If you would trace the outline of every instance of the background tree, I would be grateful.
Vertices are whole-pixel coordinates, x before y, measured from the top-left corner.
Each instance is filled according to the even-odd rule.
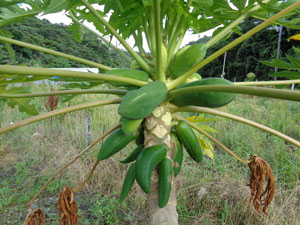
[[[262,64],[258,63],[259,60],[267,60],[271,58],[275,58],[277,49],[278,33],[275,26],[263,30],[257,33],[245,41],[240,45],[227,52],[225,70],[225,78],[231,80],[244,81],[244,80],[249,72],[253,72],[256,76],[256,80],[266,80],[270,79],[269,75],[273,73],[274,69]],[[295,29],[284,28],[283,27],[282,38],[280,52],[280,58],[286,58],[286,53],[292,53],[292,46],[299,46],[299,43],[295,41],[288,41],[287,38],[299,32]],[[204,77],[210,77],[221,76],[223,63],[223,57],[220,57],[203,68],[198,72]],[[262,21],[252,17],[247,19],[240,24],[240,31],[244,33],[259,24]],[[212,48],[208,49],[208,55],[223,47],[241,35],[234,33],[231,36],[215,45]],[[201,43],[201,39],[197,41],[189,44],[197,43]]]
[[[66,25],[60,24],[52,24],[45,19],[41,20],[33,17],[31,18],[27,18],[21,23],[15,23],[1,28],[10,32],[14,38],[18,40],[56,50],[64,53],[82,57],[103,64],[114,67],[128,67],[129,63],[107,45],[97,38],[97,36],[92,34],[87,31],[83,33],[82,40],[76,40],[72,31]],[[1,64],[14,64],[16,65],[25,63],[29,66],[52,68],[75,68],[86,67],[86,65],[62,58],[58,58],[52,55],[47,54],[16,46],[11,46],[15,52],[15,61],[12,60],[2,44],[0,44],[1,48],[0,60]]]

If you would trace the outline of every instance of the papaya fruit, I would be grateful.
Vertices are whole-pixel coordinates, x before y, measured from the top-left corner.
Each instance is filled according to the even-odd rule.
[[[134,149],[124,160],[118,161],[121,163],[128,163],[132,162],[137,159],[138,155],[140,154],[144,147],[143,145],[140,145],[135,148],[137,149]]]
[[[174,162],[178,165],[176,167],[175,165],[173,169],[174,173],[174,177],[176,177],[179,173],[180,172],[183,160],[183,152],[182,145],[177,136],[175,132],[171,132],[171,137],[175,143],[176,147],[176,153],[174,158]]]
[[[174,59],[170,64],[169,69],[169,73],[172,79],[175,79],[189,70],[196,64],[200,62],[205,57],[206,53],[206,48],[204,44],[199,43],[193,45],[186,49],[182,52],[178,52],[179,55],[176,57],[174,57]]]
[[[169,198],[171,190],[172,172],[172,163],[169,159],[165,158],[160,162],[158,170],[159,180],[159,207],[162,208],[168,203]]]
[[[119,202],[121,202],[126,198],[134,183],[136,174],[135,163],[132,163],[130,166],[124,179],[121,191],[119,199]]]
[[[141,124],[143,120],[144,119],[134,120],[129,120],[124,118],[122,121],[122,123],[121,127],[124,133],[127,135],[134,133],[139,127]]]
[[[139,185],[146,194],[150,194],[150,189],[151,179],[152,173],[155,168],[165,157],[167,153],[167,146],[165,145],[154,145],[156,146],[152,146],[145,149],[141,152],[136,160],[136,179]]]
[[[138,64],[136,60],[133,60],[130,65],[130,68],[133,69],[140,69],[140,65]]]
[[[171,102],[178,106],[188,106],[188,105],[205,107],[216,108],[224,106],[228,104],[236,97],[235,93],[212,92],[199,92],[197,93],[189,93],[178,96],[171,100]],[[200,80],[180,85],[176,89],[196,86],[209,85],[234,85],[233,83],[225,79],[219,78],[206,78]]]
[[[160,81],[154,81],[136,90],[129,91],[124,97],[119,107],[119,114],[127,119],[134,120],[142,119],[150,115],[153,110],[160,104],[167,99],[168,90],[164,82]]]
[[[187,50],[187,49],[191,47],[191,45],[188,45],[178,50],[174,56],[174,60],[175,59],[181,56],[183,52]]]
[[[197,138],[197,137],[193,131],[191,126],[186,122],[182,120],[175,126],[175,130],[176,134],[179,138],[179,139],[187,151],[190,157],[197,162],[201,162],[203,159],[203,155],[201,147]]]
[[[124,133],[122,130],[122,128],[118,128],[107,137],[100,149],[97,156],[97,160],[102,161],[100,160],[104,160],[110,157],[121,150],[128,144],[135,139],[138,135],[137,133],[128,135],[124,134]]]
[[[119,76],[134,79],[142,81],[148,82],[149,75],[146,72],[138,70],[126,68],[119,68],[117,69],[113,69],[105,72],[105,74],[110,75]],[[133,86],[133,85],[115,81],[106,81],[110,84],[116,87],[125,86]]]

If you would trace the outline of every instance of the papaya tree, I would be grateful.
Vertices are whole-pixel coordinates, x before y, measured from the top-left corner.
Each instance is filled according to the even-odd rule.
[[[183,146],[191,158],[198,163],[203,160],[203,152],[194,131],[202,133],[243,163],[248,163],[252,172],[250,184],[254,206],[258,211],[262,205],[264,213],[274,196],[274,178],[266,162],[255,155],[248,160],[241,159],[220,142],[193,123],[180,116],[180,112],[191,112],[211,114],[244,123],[275,135],[296,146],[300,147],[299,141],[263,125],[250,120],[214,109],[227,105],[239,94],[245,94],[300,102],[300,92],[258,86],[299,83],[300,80],[253,82],[240,82],[236,83],[217,77],[204,79],[196,72],[215,59],[261,30],[273,24],[278,24],[295,29],[299,28],[297,15],[300,9],[300,1],[290,0],[286,1],[266,0],[220,0],[216,1],[208,0],[163,0],[116,0],[112,1],[100,0],[50,0],[46,1],[28,0],[5,0],[0,2],[0,27],[20,21],[25,17],[64,11],[74,22],[69,26],[79,41],[87,28],[83,22],[91,22],[97,30],[100,39],[106,36],[117,39],[131,57],[114,47],[125,59],[131,61],[131,68],[114,68],[75,56],[16,40],[5,29],[0,28],[0,40],[13,58],[14,56],[12,45],[15,45],[73,60],[99,69],[99,73],[66,71],[22,66],[0,65],[0,100],[7,102],[11,106],[19,105],[19,110],[33,116],[22,121],[0,128],[0,134],[11,131],[17,128],[52,117],[74,111],[114,104],[119,104],[118,111],[121,117],[119,124],[106,134],[108,136],[99,151],[95,165],[122,150],[126,145],[135,140],[137,147],[122,163],[131,163],[124,181],[119,200],[124,200],[135,180],[148,196],[147,205],[151,224],[178,224],[178,215],[176,211],[176,191],[174,183],[182,165]],[[35,97],[61,95],[78,95],[91,93],[117,95],[117,98],[86,103],[41,114],[30,104],[30,100]],[[17,90],[9,86],[10,83],[23,83],[38,80],[56,79],[79,84],[75,90],[54,91],[47,93],[29,93],[21,87]],[[214,35],[207,42],[181,48],[181,44],[187,32],[191,30],[195,33],[201,33],[215,28]],[[207,49],[234,33],[239,33],[239,37],[214,53],[208,56],[206,54]],[[245,33],[241,33],[239,25],[242,21],[251,16],[265,21]],[[264,192],[258,179],[265,179],[268,183]],[[128,38],[134,38],[134,47],[127,42]],[[258,178],[255,172],[259,171],[262,177]],[[70,194],[70,189],[64,189]],[[75,218],[72,224],[77,223]]]

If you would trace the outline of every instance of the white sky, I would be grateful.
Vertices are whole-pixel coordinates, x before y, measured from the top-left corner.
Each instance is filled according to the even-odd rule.
[[[44,19],[44,18],[48,20],[52,23],[62,23],[66,25],[70,24],[72,22],[70,18],[69,18],[62,12],[58,13],[50,14],[43,16],[39,16],[40,19]],[[210,31],[200,35],[198,34],[192,34],[192,32],[187,32],[183,41],[181,45],[182,46],[184,46],[189,43],[189,42],[198,40],[200,37],[204,36],[204,34],[208,36],[211,36],[213,31]],[[121,46],[117,39],[114,38],[111,43],[118,47],[124,49],[123,46]],[[92,23],[90,23],[86,22],[85,25],[96,31]],[[128,40],[129,45],[133,47],[134,43],[133,37]],[[149,51],[145,40],[144,42],[144,49],[147,51]],[[109,37],[106,38],[109,40]],[[134,49],[137,50],[137,48]]]

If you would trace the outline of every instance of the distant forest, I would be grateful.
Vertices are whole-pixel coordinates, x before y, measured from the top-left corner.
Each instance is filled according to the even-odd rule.
[[[274,68],[259,63],[259,60],[268,60],[276,58],[277,45],[279,33],[276,31],[276,27],[272,26],[259,32],[236,47],[227,52],[225,68],[225,78],[230,80],[243,81],[245,80],[247,74],[251,72],[255,74],[257,80],[268,80],[273,78],[268,76],[274,72]],[[280,53],[278,58],[284,59],[286,54],[294,55],[293,46],[300,47],[300,41],[287,41],[287,38],[300,32],[299,30],[288,29],[283,27],[282,32]],[[201,69],[199,72],[203,77],[220,77],[222,73],[224,55],[218,58]],[[208,49],[207,56],[211,55],[213,53],[238,37],[238,34],[234,33],[227,39],[220,42]],[[261,21],[251,18],[249,18],[243,22],[240,26],[242,33],[245,33],[261,22]],[[204,37],[204,38],[192,43],[202,42],[206,42],[208,37]]]
[[[59,51],[94,61],[106,65],[113,67],[121,67],[128,66],[126,61],[96,37],[96,35],[89,33],[85,33],[81,44],[72,36],[72,32],[68,30],[66,25],[60,24],[52,24],[46,19],[41,20],[34,17],[25,19],[22,23],[17,23],[3,28],[8,30],[13,34],[13,38],[22,41]],[[89,67],[86,65],[82,64],[63,58],[42,53],[29,49],[13,45],[13,49],[16,51],[16,61],[14,62],[10,59],[9,55],[0,41],[0,64],[12,64],[16,65],[25,63],[29,66],[53,68]]]
[[[36,18],[27,18],[24,22],[11,25],[4,28],[10,31],[15,39],[45,47],[98,62],[99,63],[113,67],[129,67],[128,63],[93,34],[88,32],[84,34],[82,43],[77,42],[65,25],[61,24],[52,24],[47,20],[40,20]],[[248,73],[253,72],[256,76],[256,80],[267,80],[271,78],[268,76],[274,72],[274,68],[259,63],[258,60],[269,60],[276,57],[278,34],[275,27],[270,27],[258,33],[231,50],[227,54],[225,69],[225,78],[230,80],[243,81]],[[16,53],[16,62],[12,61],[3,45],[0,43],[0,64],[12,64],[16,65],[25,63],[29,66],[52,68],[88,67],[87,66],[70,60],[42,53],[21,47],[17,46],[12,46]],[[300,32],[298,30],[294,30],[283,28],[280,54],[280,58],[284,58],[287,53],[293,56],[292,46],[300,47],[300,42],[294,41],[287,42],[287,38]],[[207,65],[199,71],[202,77],[220,77],[222,73],[224,55]],[[210,55],[239,36],[235,33],[228,38],[220,42],[208,49],[207,55]],[[240,26],[240,30],[243,34],[261,22],[260,21],[251,18],[244,21]],[[206,36],[191,44],[202,42],[204,43],[211,38]]]

